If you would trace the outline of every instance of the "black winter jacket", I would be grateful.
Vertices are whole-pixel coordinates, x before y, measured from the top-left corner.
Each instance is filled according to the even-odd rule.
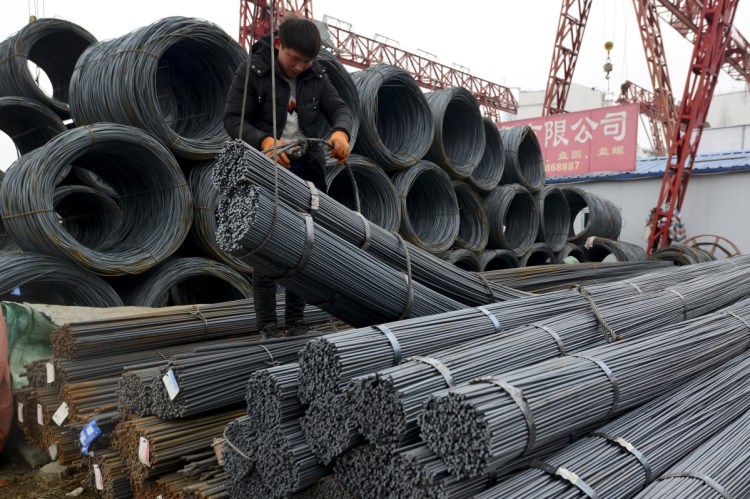
[[[272,133],[272,109],[273,104],[271,78],[271,64],[270,49],[272,38],[270,33],[254,44],[251,50],[251,64],[248,83],[243,140],[252,146],[259,149],[264,138],[274,135],[277,139],[281,137],[286,121],[290,90],[287,81],[282,76],[280,68],[276,64],[276,105],[277,121],[276,134]],[[349,136],[353,120],[352,115],[346,104],[339,96],[321,64],[316,59],[309,68],[297,77],[297,109],[300,129],[307,137],[318,138],[318,123],[321,118],[320,113],[324,115],[333,130],[341,130]],[[228,134],[233,138],[239,138],[241,112],[247,60],[237,68],[227,98],[224,115],[224,126]],[[308,158],[309,170],[306,180],[310,180],[321,186],[324,175],[325,159],[323,149],[319,146],[308,148]]]

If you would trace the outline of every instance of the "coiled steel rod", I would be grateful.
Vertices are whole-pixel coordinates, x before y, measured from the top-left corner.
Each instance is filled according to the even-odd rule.
[[[547,243],[551,250],[556,253],[562,250],[566,243],[571,222],[570,210],[563,191],[557,187],[553,186],[546,186],[534,195],[538,205],[538,212],[540,219],[537,241]]]
[[[535,192],[541,189],[544,185],[545,177],[544,164],[541,149],[535,133],[529,126],[519,126],[499,130],[503,142],[505,157],[505,164],[501,184],[519,184],[530,191]]]
[[[529,250],[536,239],[539,228],[539,217],[537,204],[534,198],[528,190],[519,184],[500,185],[487,195],[485,199],[488,209],[489,229],[489,248],[494,249],[506,249],[514,252],[516,256],[520,258]]]
[[[460,221],[458,234],[454,243],[455,247],[466,249],[475,253],[479,253],[484,250],[487,245],[489,237],[489,221],[487,215],[487,207],[484,201],[467,183],[454,181],[453,186],[456,196],[458,204]]]
[[[441,258],[467,271],[478,272],[481,270],[481,265],[478,256],[474,253],[466,249],[452,249],[440,255]]]
[[[13,142],[19,154],[22,155],[42,146],[55,136],[68,130],[60,117],[47,107],[34,100],[24,97],[0,97],[0,131],[4,132]],[[2,69],[5,65],[0,62],[0,74],[2,74]]]
[[[519,259],[519,267],[525,267],[545,265],[554,263],[555,255],[547,243],[534,243],[526,254]]]
[[[482,193],[488,193],[498,185],[502,177],[505,165],[505,158],[503,145],[498,128],[491,120],[485,118],[482,120],[486,138],[484,152],[479,163],[467,180],[468,183],[478,191]]]
[[[324,48],[321,48],[316,59],[323,67],[339,96],[347,105],[352,116],[352,126],[349,132],[350,139],[349,141],[351,149],[355,145],[361,119],[360,116],[360,108],[359,95],[351,74],[346,69],[336,56]],[[329,137],[332,131],[330,125],[324,117],[319,122],[318,137]]]
[[[565,243],[562,249],[555,254],[555,263],[561,264],[565,263],[565,259],[569,257],[573,257],[580,263],[584,263],[588,261],[586,255],[585,251],[579,246],[575,245],[571,243]]]
[[[646,260],[646,253],[644,249],[637,245],[620,241],[615,241],[598,237],[589,237],[584,248],[588,261],[593,262],[600,262],[606,260],[610,255],[617,261],[641,261]]]
[[[481,272],[487,272],[505,269],[515,269],[521,266],[518,258],[513,251],[507,250],[485,250],[478,256],[480,269]]]
[[[698,247],[690,247],[673,243],[666,247],[659,248],[647,257],[648,260],[655,260],[670,261],[677,265],[689,265],[711,261],[716,259],[713,255]]]
[[[575,186],[561,186],[569,205],[571,225],[569,229],[568,242],[576,244],[584,244],[589,237],[595,236],[615,240],[619,239],[622,223],[620,211],[613,203],[597,195]],[[585,213],[587,209],[588,214],[583,225],[583,229],[578,232],[575,231],[576,221],[581,213]]]

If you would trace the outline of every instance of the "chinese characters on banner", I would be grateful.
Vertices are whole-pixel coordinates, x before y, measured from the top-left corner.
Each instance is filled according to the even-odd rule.
[[[500,123],[500,129],[527,124],[535,131],[541,147],[545,164],[545,172],[547,176],[566,176],[592,172],[609,171],[634,171],[636,162],[638,104],[626,104],[585,111]]]

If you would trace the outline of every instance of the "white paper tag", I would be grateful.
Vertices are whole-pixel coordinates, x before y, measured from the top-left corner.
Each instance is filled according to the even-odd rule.
[[[56,443],[52,443],[48,448],[48,450],[50,457],[53,461],[57,459],[56,458],[58,453],[58,447]]]
[[[23,411],[23,404],[19,402],[17,405],[17,414],[18,420],[21,424],[22,423],[24,422]]]
[[[93,468],[94,470],[95,486],[97,490],[104,490],[103,479],[101,471],[98,465],[94,463]]]
[[[140,462],[146,466],[150,467],[150,445],[148,441],[145,437],[140,437],[139,443],[138,456]]]
[[[68,408],[67,403],[63,402],[53,415],[52,418],[55,423],[59,426],[61,426],[70,413]]]
[[[169,396],[170,401],[174,400],[180,390],[175,378],[173,371],[169,369],[162,379]]]
[[[37,420],[38,424],[44,426],[44,418],[43,409],[41,404],[37,404]]]
[[[55,379],[55,373],[54,364],[51,362],[47,362],[46,365],[46,372],[47,384],[49,384],[54,383]]]
[[[220,437],[213,437],[213,446],[215,455],[220,466],[224,466],[223,453],[225,445],[225,439]]]

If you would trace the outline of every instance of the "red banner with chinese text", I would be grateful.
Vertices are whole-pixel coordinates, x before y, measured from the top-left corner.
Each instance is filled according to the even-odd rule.
[[[604,171],[634,171],[637,151],[638,113],[638,104],[626,104],[590,110],[501,123],[498,127],[503,128],[522,125],[530,125],[535,131],[543,152],[546,176],[565,176]]]

